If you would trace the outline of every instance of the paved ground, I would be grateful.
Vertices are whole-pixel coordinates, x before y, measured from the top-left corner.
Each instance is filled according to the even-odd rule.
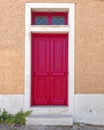
[[[104,130],[104,126],[96,126],[81,124],[74,124],[73,127],[63,126],[64,127],[60,126],[28,126],[14,127],[9,127],[6,125],[0,125],[0,130]]]

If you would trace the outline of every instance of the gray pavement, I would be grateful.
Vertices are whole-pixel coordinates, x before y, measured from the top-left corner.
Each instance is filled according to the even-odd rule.
[[[27,126],[25,126],[17,127],[4,125],[0,125],[0,130],[104,130],[104,126],[97,126],[82,124],[74,124],[73,127],[65,126],[32,126],[34,125],[30,126],[25,125]]]

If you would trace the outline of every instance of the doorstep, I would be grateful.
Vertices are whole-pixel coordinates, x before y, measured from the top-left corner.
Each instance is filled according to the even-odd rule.
[[[43,114],[37,115],[38,114],[34,115],[31,115],[27,117],[26,122],[27,125],[49,125],[54,126],[52,125],[57,126],[72,126],[73,124],[73,119],[71,115],[64,115],[50,114],[51,115],[47,114]]]

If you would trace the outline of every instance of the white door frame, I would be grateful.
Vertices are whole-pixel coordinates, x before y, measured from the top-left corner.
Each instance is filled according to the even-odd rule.
[[[44,109],[43,111],[44,111],[49,114],[50,112],[51,109],[53,113],[58,109],[58,112],[56,113],[62,112],[60,111],[65,110],[65,113],[73,114],[74,106],[74,42],[75,36],[74,32],[75,28],[75,4],[73,3],[26,3],[25,10],[25,85],[24,102],[24,110],[28,110],[32,109],[35,111],[40,112],[42,113],[42,109]],[[31,107],[31,70],[31,32],[38,33],[68,33],[68,70],[68,106],[57,106],[51,107],[53,106],[45,107]],[[64,26],[56,25],[48,25],[44,26],[40,25],[31,25],[31,12],[32,10],[37,11],[58,11],[68,11],[68,25],[62,25]]]

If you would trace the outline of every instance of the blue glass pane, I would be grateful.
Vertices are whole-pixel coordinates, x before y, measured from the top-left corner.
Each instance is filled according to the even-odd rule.
[[[45,16],[37,16],[35,19],[35,25],[47,25],[48,23],[48,18]]]
[[[54,17],[56,16],[52,17],[52,25],[64,25],[64,17]]]

